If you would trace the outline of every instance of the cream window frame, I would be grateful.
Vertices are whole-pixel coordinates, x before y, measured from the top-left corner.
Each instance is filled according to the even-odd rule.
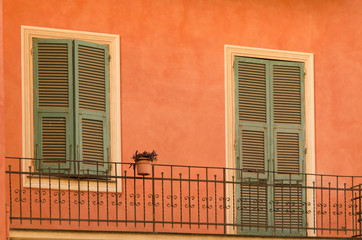
[[[305,115],[306,141],[305,146],[307,150],[306,155],[306,173],[315,174],[315,132],[314,87],[314,55],[311,53],[306,53],[289,51],[275,50],[259,48],[245,47],[229,45],[224,46],[225,100],[225,119],[226,167],[229,168],[235,168],[235,150],[236,146],[235,125],[235,102],[234,79],[234,71],[233,64],[236,56],[277,60],[293,61],[298,62],[303,62],[305,75],[304,79],[305,89]],[[315,221],[313,220],[314,210],[312,206],[310,208],[311,214],[308,215],[307,222],[307,226],[311,227],[315,227]],[[313,194],[312,190],[307,190],[307,202],[313,202]],[[227,221],[231,223],[233,222],[232,209],[229,209]],[[314,176],[308,175],[307,182],[314,182]],[[227,174],[227,181],[232,181],[233,174]],[[309,230],[307,232],[308,236],[312,236],[315,234]],[[232,193],[232,186],[227,189],[227,193]],[[231,227],[227,231],[231,233],[235,231]]]
[[[75,39],[108,45],[110,57],[110,117],[110,162],[121,162],[121,95],[120,68],[120,39],[119,35],[68,30],[57,29],[27,26],[21,26],[21,55],[22,77],[22,158],[34,158],[34,133],[33,110],[33,68],[32,43],[33,38]],[[58,180],[51,180],[52,189],[68,189],[68,179],[62,179],[59,186]],[[78,189],[78,180],[71,180],[71,190],[87,190],[87,182],[81,180],[80,189]],[[116,191],[116,186],[118,186],[117,192],[121,190],[121,184],[119,177],[116,185],[114,180],[108,183],[108,191]],[[23,161],[22,167],[24,171],[28,171],[29,167],[33,167],[30,161]],[[23,181],[24,187],[30,187],[29,176],[24,176]],[[41,179],[41,187],[46,188],[49,184],[49,180]],[[100,182],[98,190],[105,191],[106,189],[106,182]],[[97,190],[97,184],[91,181],[90,187],[90,191]],[[39,187],[39,181],[34,179],[31,183],[31,187]],[[121,176],[121,167],[119,167],[116,174],[112,168],[112,175],[117,174],[117,176]]]

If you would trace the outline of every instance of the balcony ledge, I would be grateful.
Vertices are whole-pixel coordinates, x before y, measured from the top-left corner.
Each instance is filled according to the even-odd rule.
[[[126,240],[130,239],[137,240],[166,240],[170,239],[177,240],[185,240],[183,239],[192,240],[238,240],[242,239],[249,240],[265,240],[269,239],[278,240],[290,240],[307,239],[311,240],[332,239],[337,239],[334,237],[284,237],[262,236],[245,236],[219,235],[199,234],[167,233],[152,233],[130,232],[101,232],[79,231],[64,231],[42,230],[28,230],[10,230],[10,240],[40,240],[44,239],[55,240],[86,240],[90,239],[99,240]],[[338,238],[339,240],[346,239],[355,239],[353,238]]]

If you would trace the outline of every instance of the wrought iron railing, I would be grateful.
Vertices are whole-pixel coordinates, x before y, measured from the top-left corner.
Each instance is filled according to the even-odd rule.
[[[150,176],[138,176],[132,163],[110,163],[107,171],[100,172],[97,166],[91,174],[89,170],[76,172],[78,161],[68,161],[74,170],[61,168],[64,161],[58,162],[50,168],[45,162],[42,166],[37,159],[7,158],[7,197],[11,229],[95,230],[99,231],[197,233],[215,234],[248,235],[360,237],[362,232],[361,225],[362,177],[312,174],[279,173],[271,171],[259,172],[249,170],[213,167],[186,166],[154,164]]]

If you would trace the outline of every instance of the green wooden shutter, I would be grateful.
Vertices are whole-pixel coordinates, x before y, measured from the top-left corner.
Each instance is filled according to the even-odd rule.
[[[305,192],[303,188],[304,177],[303,175],[304,171],[305,147],[304,103],[303,99],[304,93],[304,85],[303,81],[304,73],[304,67],[302,63],[281,61],[272,61],[270,66],[271,70],[273,85],[273,105],[272,110],[273,118],[273,141],[274,149],[273,153],[275,174],[275,185],[273,190],[274,194],[274,223],[277,231],[282,232],[282,227],[285,234],[299,234],[304,235],[306,231],[298,228],[305,227],[305,214],[303,214],[303,200],[305,197]],[[295,228],[292,232],[287,228]]]
[[[268,129],[269,120],[268,99],[269,98],[267,89],[269,83],[266,71],[267,66],[266,61],[262,60],[252,59],[237,57],[234,62],[235,84],[235,95],[237,100],[235,104],[236,114],[236,122],[237,150],[236,154],[238,159],[240,160],[237,166],[245,170],[262,172],[267,170],[268,147],[267,140],[269,136]]]
[[[72,153],[73,141],[72,135],[73,109],[72,50],[72,40],[43,39],[33,39],[33,59],[34,97],[34,128],[35,158],[42,160],[36,161],[38,169],[47,172],[58,172],[58,165],[61,172],[67,172],[71,167],[71,163],[64,161],[73,159]]]
[[[109,144],[110,140],[109,125],[109,53],[108,46],[76,40],[74,41],[75,71],[75,116],[77,129],[76,134],[77,150],[77,157],[80,161],[78,165],[80,173],[86,174],[88,170],[92,174],[99,174],[104,173],[108,168],[109,154]]]
[[[244,170],[237,173],[241,183],[237,185],[238,197],[238,221],[241,225],[240,231],[249,234],[271,234],[275,231],[279,234],[305,235],[306,231],[302,229],[306,224],[305,214],[303,214],[303,205],[305,197],[304,182],[304,143],[305,139],[304,114],[304,91],[303,86],[304,68],[303,63],[236,57],[234,62],[235,84],[236,162],[236,166]],[[277,173],[263,172],[264,170],[277,171]]]
[[[269,96],[269,77],[267,73],[267,61],[263,60],[236,57],[234,63],[235,85],[235,92],[236,100],[235,105],[236,115],[236,150],[237,166],[244,170],[237,173],[241,183],[237,185],[238,197],[238,215],[237,213],[238,221],[241,225],[240,230],[244,232],[259,232],[259,228],[265,227],[269,224],[268,200],[267,175],[265,172],[268,168],[268,160],[270,157],[270,147],[268,143],[270,136],[269,121],[270,123]],[[263,228],[262,234],[268,232]]]

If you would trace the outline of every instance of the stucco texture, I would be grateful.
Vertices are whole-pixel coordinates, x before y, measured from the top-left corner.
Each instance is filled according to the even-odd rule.
[[[331,0],[327,1],[291,0],[159,0],[155,1],[141,0],[108,0],[104,1],[92,0],[4,0],[4,36],[5,122],[6,156],[21,156],[21,106],[21,25],[118,34],[121,39],[121,62],[122,160],[129,161],[134,150],[155,149],[159,154],[159,163],[225,166],[225,121],[224,44],[243,46],[314,53],[315,58],[315,88],[316,172],[321,173],[361,175],[362,115],[361,101],[362,51],[361,37],[362,33],[362,3],[358,0]]]

